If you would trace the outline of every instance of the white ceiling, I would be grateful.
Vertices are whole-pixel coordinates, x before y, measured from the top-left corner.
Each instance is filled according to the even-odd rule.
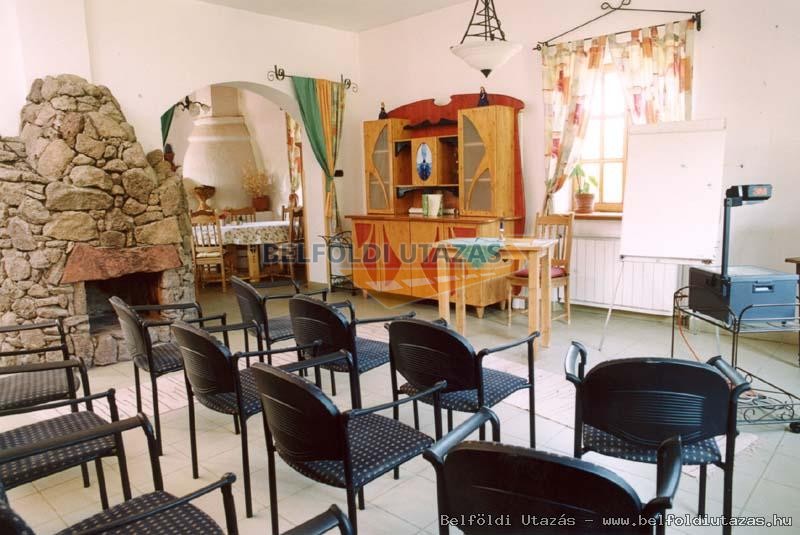
[[[461,3],[466,0],[200,0],[206,2],[308,23],[316,24],[349,31],[363,31],[452,5]],[[464,16],[466,21],[472,11],[467,6]]]

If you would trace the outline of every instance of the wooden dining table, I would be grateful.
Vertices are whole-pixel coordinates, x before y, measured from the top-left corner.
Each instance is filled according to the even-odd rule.
[[[275,221],[265,221],[229,224],[220,226],[223,245],[239,245],[247,247],[248,267],[248,275],[251,282],[258,282],[261,278],[260,251],[263,245],[285,243],[289,238],[289,221],[277,220]]]
[[[528,315],[528,332],[541,331],[541,344],[548,348],[550,344],[552,316],[551,305],[551,283],[550,272],[553,250],[558,240],[552,239],[510,238],[501,241],[487,238],[470,238],[439,241],[434,246],[437,250],[437,271],[439,316],[450,322],[450,300],[451,290],[455,290],[455,307],[456,313],[455,330],[465,336],[467,269],[470,259],[462,252],[472,244],[485,247],[494,254],[487,262],[506,261],[518,261],[527,262],[529,272],[528,283],[529,310]],[[455,275],[451,275],[450,265],[453,261]]]

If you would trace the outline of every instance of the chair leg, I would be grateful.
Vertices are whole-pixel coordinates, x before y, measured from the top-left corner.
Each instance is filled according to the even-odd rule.
[[[418,404],[416,400],[414,400],[413,402],[412,400],[414,426],[415,430],[419,431],[419,413]]]
[[[359,510],[365,510],[365,507],[364,490],[362,486],[360,489],[359,487],[357,494],[358,502],[358,506]]]
[[[485,424],[479,428],[479,440],[484,442],[486,434]]]
[[[450,408],[447,411],[447,422],[448,432],[451,432],[453,429],[453,412]]]
[[[507,325],[511,327],[512,319],[512,308],[513,290],[513,286],[510,284],[508,284],[507,299]]]
[[[192,467],[192,474],[194,479],[198,479],[199,476],[198,463],[197,444],[196,439],[196,425],[193,396],[187,383],[187,390],[190,433],[190,444]]]
[[[221,281],[223,293],[225,293],[227,288],[226,273],[224,262],[220,265]]]
[[[358,531],[357,524],[357,511],[355,494],[355,490],[351,488],[346,489],[347,496],[348,512],[348,516],[350,520],[351,524],[353,528],[353,533],[357,535]],[[276,530],[273,535],[278,535]]]
[[[270,511],[272,530],[272,535],[279,535],[279,523],[278,512],[275,459],[274,449],[268,445],[268,481],[269,489]]]
[[[131,499],[131,489],[126,457],[122,440],[121,434],[116,435],[117,449],[117,457],[124,500],[127,501]]]
[[[529,424],[530,442],[530,446],[533,450],[535,447],[535,439],[536,435],[535,430],[535,392],[534,387],[532,384],[529,389]]]
[[[139,368],[134,365],[135,390],[136,392],[136,401],[137,413],[142,412],[142,405],[141,390],[140,381]]]
[[[732,516],[732,497],[733,475],[733,464],[732,460],[728,460],[726,455],[726,462],[724,468],[724,480],[723,487],[724,485],[723,506],[723,517],[730,520]],[[730,535],[731,531],[731,527],[729,523],[727,523],[723,528],[723,535]]]
[[[322,387],[321,373],[319,365],[314,367],[314,372],[315,382],[316,386],[321,389]]]
[[[95,464],[98,480],[98,484],[100,491],[101,502],[101,506],[103,510],[107,510],[109,507],[108,496],[102,463],[102,459],[97,458],[99,459],[95,459]]]
[[[570,293],[569,281],[567,282],[564,287],[564,305],[566,313],[566,320],[568,325],[570,324],[571,320]]]
[[[84,488],[88,488],[90,485],[90,478],[88,470],[88,467],[86,463],[82,464],[81,465],[81,470]]]
[[[239,420],[237,416],[233,414],[234,430],[235,434],[238,435],[240,434]]]
[[[249,456],[247,434],[247,429],[246,418],[240,416],[241,424],[242,463],[243,469],[243,476],[245,493],[246,511],[247,518],[253,517],[250,474],[249,461]]]
[[[699,490],[698,516],[703,516],[705,513],[706,491],[707,475],[707,465],[700,465]]]
[[[156,434],[158,449],[158,455],[163,456],[162,436],[158,400],[157,380],[156,376],[151,373],[151,378],[153,398],[153,408]]]

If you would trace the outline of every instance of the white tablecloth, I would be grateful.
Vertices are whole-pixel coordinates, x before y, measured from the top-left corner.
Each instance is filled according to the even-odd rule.
[[[289,235],[289,221],[268,221],[261,222],[221,225],[222,239],[224,245],[254,245],[287,242]]]

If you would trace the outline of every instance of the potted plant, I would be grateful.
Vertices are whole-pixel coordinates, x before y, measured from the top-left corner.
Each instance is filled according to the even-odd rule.
[[[592,188],[597,188],[598,184],[596,177],[587,175],[580,164],[576,164],[570,176],[575,182],[575,212],[584,214],[594,212],[594,193],[591,192]]]
[[[252,206],[257,211],[266,211],[270,210],[270,198],[268,194],[271,186],[271,179],[266,173],[253,170],[247,170],[243,172],[243,188],[250,196],[252,200]]]

